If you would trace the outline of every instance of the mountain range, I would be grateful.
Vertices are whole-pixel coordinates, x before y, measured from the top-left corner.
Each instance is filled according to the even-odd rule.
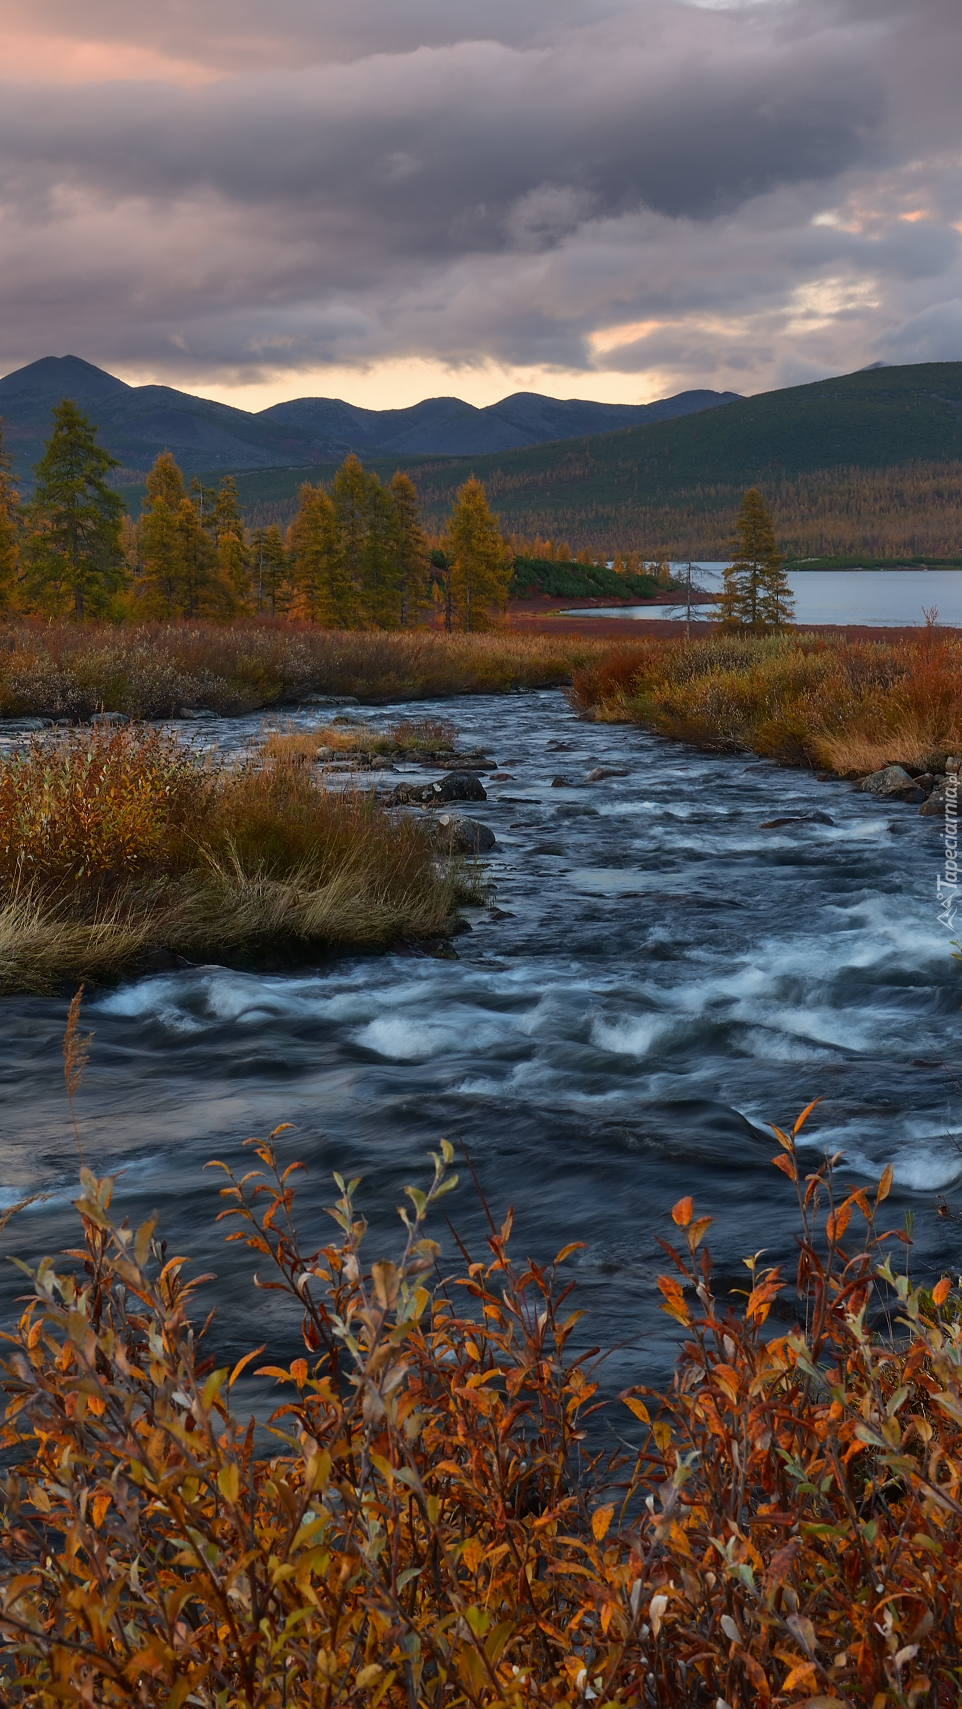
[[[254,413],[160,385],[131,386],[78,356],[42,358],[0,379],[0,413],[16,473],[29,484],[29,471],[42,454],[53,406],[68,396],[96,421],[101,443],[120,459],[129,482],[146,473],[161,450],[169,450],[188,474],[300,468],[341,460],[348,451],[401,457],[485,455],[662,421],[727,404],[739,394],[698,389],[645,405],[617,405],[576,399],[560,400],[534,393],[518,393],[481,409],[454,397],[432,398],[403,409],[371,410],[330,398],[297,398]]]

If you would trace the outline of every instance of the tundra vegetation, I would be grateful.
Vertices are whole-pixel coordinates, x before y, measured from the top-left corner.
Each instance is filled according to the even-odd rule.
[[[923,632],[897,642],[851,641],[800,634],[759,638],[737,635],[682,641],[657,639],[614,650],[587,669],[575,671],[571,694],[574,705],[585,715],[601,721],[636,722],[658,733],[724,751],[748,750],[785,763],[822,767],[842,776],[860,776],[895,762],[920,772],[945,770],[946,755],[962,752],[962,641],[929,624]]]
[[[450,930],[458,902],[476,896],[477,881],[454,865],[436,862],[422,829],[408,817],[392,817],[361,791],[324,789],[313,772],[282,747],[229,769],[208,765],[172,737],[154,728],[100,726],[32,743],[0,760],[0,986],[9,989],[48,990],[68,979],[110,978],[156,959],[227,960],[236,965],[272,965],[326,951],[436,938]]]
[[[560,685],[570,682],[572,670],[601,658],[611,645],[579,637],[529,637],[508,632],[478,635],[421,630],[410,632],[332,631],[306,624],[241,621],[226,625],[203,622],[162,624],[50,623],[11,620],[0,631],[0,717],[41,716],[56,719],[83,719],[100,710],[141,718],[175,717],[186,711],[235,714],[323,697],[353,696],[366,701],[407,700]]]
[[[112,1211],[113,1182],[82,1169],[77,1250],[25,1270],[29,1290],[19,1326],[6,1338],[0,1673],[8,1703],[151,1705],[525,1709],[531,1704],[666,1709],[807,1705],[809,1709],[955,1709],[962,1687],[962,1314],[948,1278],[925,1290],[892,1260],[894,1233],[883,1226],[891,1166],[874,1189],[839,1185],[838,1161],[797,1146],[806,1111],[789,1134],[777,1130],[777,1163],[798,1199],[798,1265],[793,1277],[748,1257],[744,1290],[716,1291],[704,1216],[687,1197],[675,1204],[661,1302],[683,1337],[673,1384],[601,1399],[596,1365],[572,1353],[571,1245],[546,1265],[511,1256],[511,1214],[448,1274],[428,1224],[451,1186],[452,1145],[442,1140],[427,1187],[408,1188],[398,1252],[369,1261],[355,1182],[337,1181],[332,1228],[302,1230],[280,1130],[254,1146],[253,1168],[222,1174],[223,1218],[256,1256],[257,1282],[286,1300],[303,1348],[286,1366],[264,1345],[225,1365],[186,1258],[169,1257],[152,1220],[132,1229]],[[245,1417],[239,1400],[252,1374],[278,1396],[267,1424]],[[68,1088],[75,1091],[86,1055],[74,1004],[65,1048]]]

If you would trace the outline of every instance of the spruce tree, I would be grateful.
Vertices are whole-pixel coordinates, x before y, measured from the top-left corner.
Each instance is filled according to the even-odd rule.
[[[474,476],[459,489],[446,532],[447,554],[451,560],[451,584],[454,607],[460,626],[469,631],[488,627],[488,610],[503,610],[507,602],[512,563],[496,521],[489,509],[484,487]]]
[[[351,452],[336,472],[331,485],[331,494],[337,526],[340,581],[343,588],[341,626],[351,626],[357,619],[359,598],[362,586],[364,554],[367,534],[369,503],[369,480],[358,458]]]
[[[28,590],[34,601],[52,615],[72,607],[76,621],[105,612],[126,581],[126,566],[122,549],[121,522],[124,507],[119,495],[108,487],[104,477],[121,463],[96,442],[96,428],[71,400],[65,399],[53,410],[54,429],[42,459],[35,467],[37,483],[29,511],[30,534],[26,550]]]
[[[724,572],[724,584],[719,609],[726,628],[746,628],[757,634],[779,626],[793,616],[791,593],[782,568],[783,559],[778,549],[771,515],[760,492],[754,487],[744,493],[736,520],[737,537],[733,559]]]
[[[391,481],[396,527],[397,574],[396,580],[398,626],[404,627],[416,623],[429,599],[429,573],[430,567],[427,542],[420,520],[418,495],[410,477],[398,470]]]
[[[2,421],[0,417],[0,610],[8,610],[14,596],[19,564],[19,530],[18,525],[19,507],[18,482],[11,472],[11,459],[5,448]]]

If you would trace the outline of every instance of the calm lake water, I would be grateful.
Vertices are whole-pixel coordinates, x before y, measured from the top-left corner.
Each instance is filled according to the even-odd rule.
[[[802,626],[832,624],[880,627],[889,626],[925,625],[926,610],[937,609],[939,623],[962,628],[962,571],[795,570],[787,575],[795,599],[796,623]],[[576,614],[586,616],[676,620],[683,612],[676,606],[640,605],[636,607],[596,608]],[[703,563],[693,566],[694,579],[704,590],[713,591],[721,587],[723,563]],[[710,620],[713,607],[702,605],[694,609],[700,622]],[[684,573],[686,565],[674,565],[676,573]]]
[[[360,1174],[372,1252],[392,1250],[404,1183],[424,1179],[427,1152],[444,1133],[466,1144],[496,1217],[515,1204],[518,1250],[544,1258],[572,1239],[586,1243],[575,1262],[586,1337],[620,1347],[606,1369],[609,1384],[667,1372],[674,1344],[655,1289],[672,1203],[687,1192],[719,1219],[711,1235],[722,1289],[745,1287],[741,1257],[760,1247],[794,1267],[792,1191],[769,1162],[777,1149],[766,1123],[787,1124],[812,1097],[823,1097],[805,1133],[813,1157],[827,1147],[845,1152],[844,1181],[872,1180],[893,1161],[892,1226],[914,1214],[916,1272],[931,1279],[958,1260],[958,1229],[938,1215],[938,1192],[953,1199],[962,1166],[962,1102],[940,1058],[961,1072],[962,972],[938,919],[939,820],[751,757],[706,755],[635,728],[583,724],[555,691],[421,704],[419,714],[454,718],[464,747],[484,746],[509,776],[484,779],[489,799],[466,810],[493,826],[492,906],[468,911],[474,930],[456,939],[458,960],[410,954],[345,958],[274,976],[201,965],[88,993],[83,1016],[96,1035],[78,1109],[90,1166],[118,1175],[117,1206],[135,1219],[157,1209],[170,1249],[217,1273],[204,1296],[219,1307],[216,1334],[225,1356],[267,1339],[278,1354],[296,1352],[295,1328],[272,1296],[252,1290],[250,1256],[216,1230],[217,1180],[203,1165],[215,1155],[243,1168],[245,1138],[287,1119],[297,1125],[283,1146],[309,1164],[300,1219],[322,1237],[333,1169]],[[63,997],[0,998],[0,1142],[6,1203],[35,1189],[52,1194],[5,1228],[1,1252],[33,1257],[73,1244],[76,1158],[62,1086]],[[445,1206],[476,1254],[483,1250],[483,1217],[464,1169],[462,1184]],[[251,739],[260,717],[204,727],[226,747]],[[23,1279],[0,1264],[0,1316],[9,1317]],[[816,810],[831,820],[766,827],[767,820]],[[412,711],[398,705],[365,714],[386,724]],[[443,1223],[444,1263],[458,1262]],[[588,783],[599,764],[621,774]]]

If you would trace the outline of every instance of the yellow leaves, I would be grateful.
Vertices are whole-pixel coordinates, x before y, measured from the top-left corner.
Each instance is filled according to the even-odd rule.
[[[879,1182],[876,1194],[876,1206],[880,1205],[889,1195],[893,1181],[894,1171],[892,1164],[888,1164],[884,1170]]]
[[[218,1490],[225,1500],[233,1505],[237,1502],[239,1490],[239,1470],[235,1462],[221,1468],[218,1473],[216,1481]]]
[[[745,1309],[747,1319],[757,1319],[760,1325],[766,1321],[772,1302],[781,1290],[783,1285],[775,1276],[768,1276],[756,1285],[750,1293]]]
[[[647,1408],[643,1402],[632,1396],[622,1396],[623,1402],[631,1411],[636,1417],[644,1423],[650,1423],[650,1415]]]
[[[680,1227],[687,1227],[691,1219],[693,1208],[693,1197],[687,1196],[677,1202],[673,1207],[671,1213],[673,1221]]]
[[[377,1300],[382,1310],[386,1311],[393,1308],[396,1302],[400,1281],[400,1272],[395,1264],[385,1261],[379,1261],[372,1265],[371,1274]]]
[[[598,1543],[603,1540],[609,1530],[614,1514],[614,1504],[607,1504],[596,1509],[591,1518],[591,1527],[593,1536]]]
[[[817,1670],[811,1661],[804,1661],[792,1667],[782,1683],[781,1688],[783,1692],[798,1688],[809,1687],[814,1688],[817,1684]]]
[[[663,1275],[657,1278],[657,1285],[664,1297],[664,1302],[660,1308],[684,1326],[689,1326],[690,1318],[684,1299],[682,1287],[674,1278]]]
[[[932,1296],[936,1306],[941,1307],[948,1296],[952,1284],[948,1278],[943,1278],[936,1285],[932,1292]]]

